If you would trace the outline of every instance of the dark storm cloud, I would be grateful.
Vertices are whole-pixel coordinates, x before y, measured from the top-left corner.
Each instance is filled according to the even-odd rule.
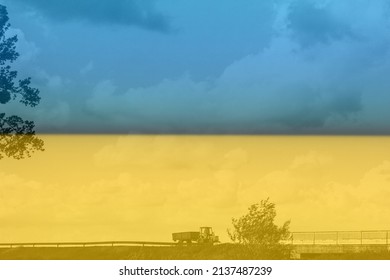
[[[25,54],[35,45],[41,49],[39,59],[26,61],[23,72],[30,76],[44,95],[39,110],[26,112],[24,108],[9,107],[7,113],[18,112],[25,118],[34,120],[39,124],[38,131],[48,133],[140,133],[227,134],[375,134],[390,135],[390,85],[388,77],[390,70],[390,33],[389,0],[366,1],[362,0],[283,0],[263,1],[251,0],[252,6],[243,5],[234,0],[225,0],[222,11],[220,1],[211,2],[192,0],[159,1],[163,6],[154,6],[152,1],[111,1],[97,1],[85,0],[79,3],[74,0],[66,2],[35,0],[8,0],[15,9],[12,17],[29,15],[43,25],[48,23],[33,13],[23,13],[21,2],[34,6],[57,20],[79,20],[75,23],[49,26],[46,44],[35,40],[35,35],[23,30],[33,23],[25,18],[24,28],[14,30],[20,39],[21,54]],[[169,14],[180,31],[173,36],[162,36],[156,32],[128,32],[125,37],[122,28],[95,28],[93,24],[82,24],[83,21],[136,25],[143,28],[167,30],[167,21],[158,13],[159,9]],[[209,70],[219,62],[219,75],[211,76]],[[113,41],[116,49],[104,55],[112,46]],[[55,38],[59,31],[63,32],[60,40]],[[36,67],[40,67],[43,71],[34,73]],[[202,78],[193,74],[200,70]],[[274,3],[269,8],[265,3]],[[150,21],[154,17],[161,20]],[[259,37],[258,41],[250,38]]]
[[[295,105],[292,101],[290,106],[286,107],[285,112],[283,116],[268,120],[271,122],[282,125],[297,132],[309,129],[320,129],[326,126],[327,122],[334,120],[344,121],[350,119],[355,115],[362,111],[363,107],[361,96],[358,92],[338,92],[330,96],[318,94],[308,91],[299,95],[294,93]]]
[[[305,47],[318,43],[327,43],[336,40],[342,39],[346,37],[354,37],[348,25],[344,23],[334,15],[333,15],[331,10],[326,7],[318,7],[314,3],[307,1],[296,1],[289,7],[289,14],[287,19],[288,27],[292,30],[294,38],[299,41],[301,45]]]
[[[166,17],[154,10],[154,0],[117,0],[113,1],[109,0],[68,0],[64,1],[60,0],[15,0],[37,9],[43,13],[48,17],[57,20],[76,20],[87,21],[93,23],[100,23],[124,25],[133,25],[152,30],[165,31],[169,31],[169,23]]]

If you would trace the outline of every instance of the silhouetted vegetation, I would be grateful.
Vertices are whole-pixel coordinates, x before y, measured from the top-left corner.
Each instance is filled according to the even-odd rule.
[[[0,259],[7,260],[88,260],[236,260],[255,259],[251,252],[242,249],[242,245],[236,244],[222,244],[211,246],[199,246],[195,245],[191,246],[154,247],[130,246],[100,247],[84,247],[54,248],[4,248],[0,249]]]
[[[275,224],[276,210],[274,203],[270,202],[268,197],[268,199],[262,201],[258,204],[251,205],[247,214],[237,219],[232,218],[233,230],[228,230],[228,233],[232,241],[242,245],[242,249],[248,251],[253,258],[258,259],[280,259],[289,258],[291,250],[290,246],[286,244],[283,244],[283,240],[288,239],[290,235],[289,226],[291,221],[287,221],[280,227]]]
[[[58,248],[0,248],[0,260],[239,260],[262,259],[290,259],[285,256],[279,257],[275,254],[265,253],[256,256],[239,244],[223,244],[212,246],[183,246],[161,247],[126,246],[104,247],[80,247]],[[390,252],[364,252],[362,253],[332,254],[302,254],[300,258],[306,260],[390,260]]]
[[[26,106],[33,107],[37,106],[40,101],[39,90],[30,86],[31,82],[31,78],[27,78],[14,82],[17,78],[17,71],[12,70],[10,65],[20,56],[16,49],[16,44],[18,40],[17,36],[7,37],[7,32],[10,27],[8,13],[5,6],[0,5],[0,104],[3,105],[16,100]],[[18,116],[13,115],[7,117],[5,113],[0,113],[0,159],[5,156],[17,159],[21,159],[26,157],[30,157],[33,152],[38,150],[43,151],[43,141],[36,136],[34,128],[35,126],[34,122],[25,120]]]

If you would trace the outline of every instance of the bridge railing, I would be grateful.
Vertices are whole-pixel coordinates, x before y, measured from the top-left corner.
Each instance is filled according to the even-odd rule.
[[[381,231],[329,231],[307,232],[295,232],[291,233],[290,238],[287,243],[294,245],[358,245],[372,245],[376,244],[381,245],[389,245],[390,240],[390,231],[386,230]]]

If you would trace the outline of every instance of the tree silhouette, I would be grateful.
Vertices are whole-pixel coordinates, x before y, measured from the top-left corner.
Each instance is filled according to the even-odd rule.
[[[26,106],[34,107],[38,105],[40,101],[39,90],[30,86],[31,82],[31,78],[21,79],[16,84],[17,75],[17,71],[12,70],[10,65],[20,56],[16,49],[16,44],[18,40],[17,36],[7,37],[7,31],[10,27],[8,13],[5,6],[0,5],[0,104],[4,105],[12,101],[17,100]],[[33,152],[37,150],[43,151],[44,142],[35,135],[35,125],[33,121],[27,121],[15,115],[7,117],[5,113],[0,113],[0,159],[5,156],[17,159],[22,159],[26,157],[30,157]]]
[[[276,211],[275,204],[269,201],[269,197],[265,200],[261,200],[260,204],[253,204],[248,208],[249,212],[238,219],[232,218],[233,230],[228,230],[228,234],[233,241],[245,246],[251,253],[253,257],[280,258],[289,257],[290,247],[282,242],[288,239],[290,235],[289,229],[290,221],[287,221],[280,227],[275,224]]]

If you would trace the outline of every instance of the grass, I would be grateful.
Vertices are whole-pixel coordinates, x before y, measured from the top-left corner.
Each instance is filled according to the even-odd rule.
[[[233,244],[222,244],[214,246],[152,247],[130,246],[98,247],[64,247],[56,248],[52,247],[40,248],[0,248],[0,260],[236,260],[259,259],[288,259],[285,254],[280,252],[255,249]],[[329,254],[302,254],[300,259],[310,260],[390,260],[390,252],[365,252],[363,253]]]
[[[5,260],[229,260],[256,259],[259,257],[254,257],[252,252],[240,245],[228,244],[220,244],[222,245],[211,246],[153,247],[129,246],[101,247],[87,247],[49,248],[0,248],[0,259]],[[280,259],[280,256],[264,255],[264,259]]]

